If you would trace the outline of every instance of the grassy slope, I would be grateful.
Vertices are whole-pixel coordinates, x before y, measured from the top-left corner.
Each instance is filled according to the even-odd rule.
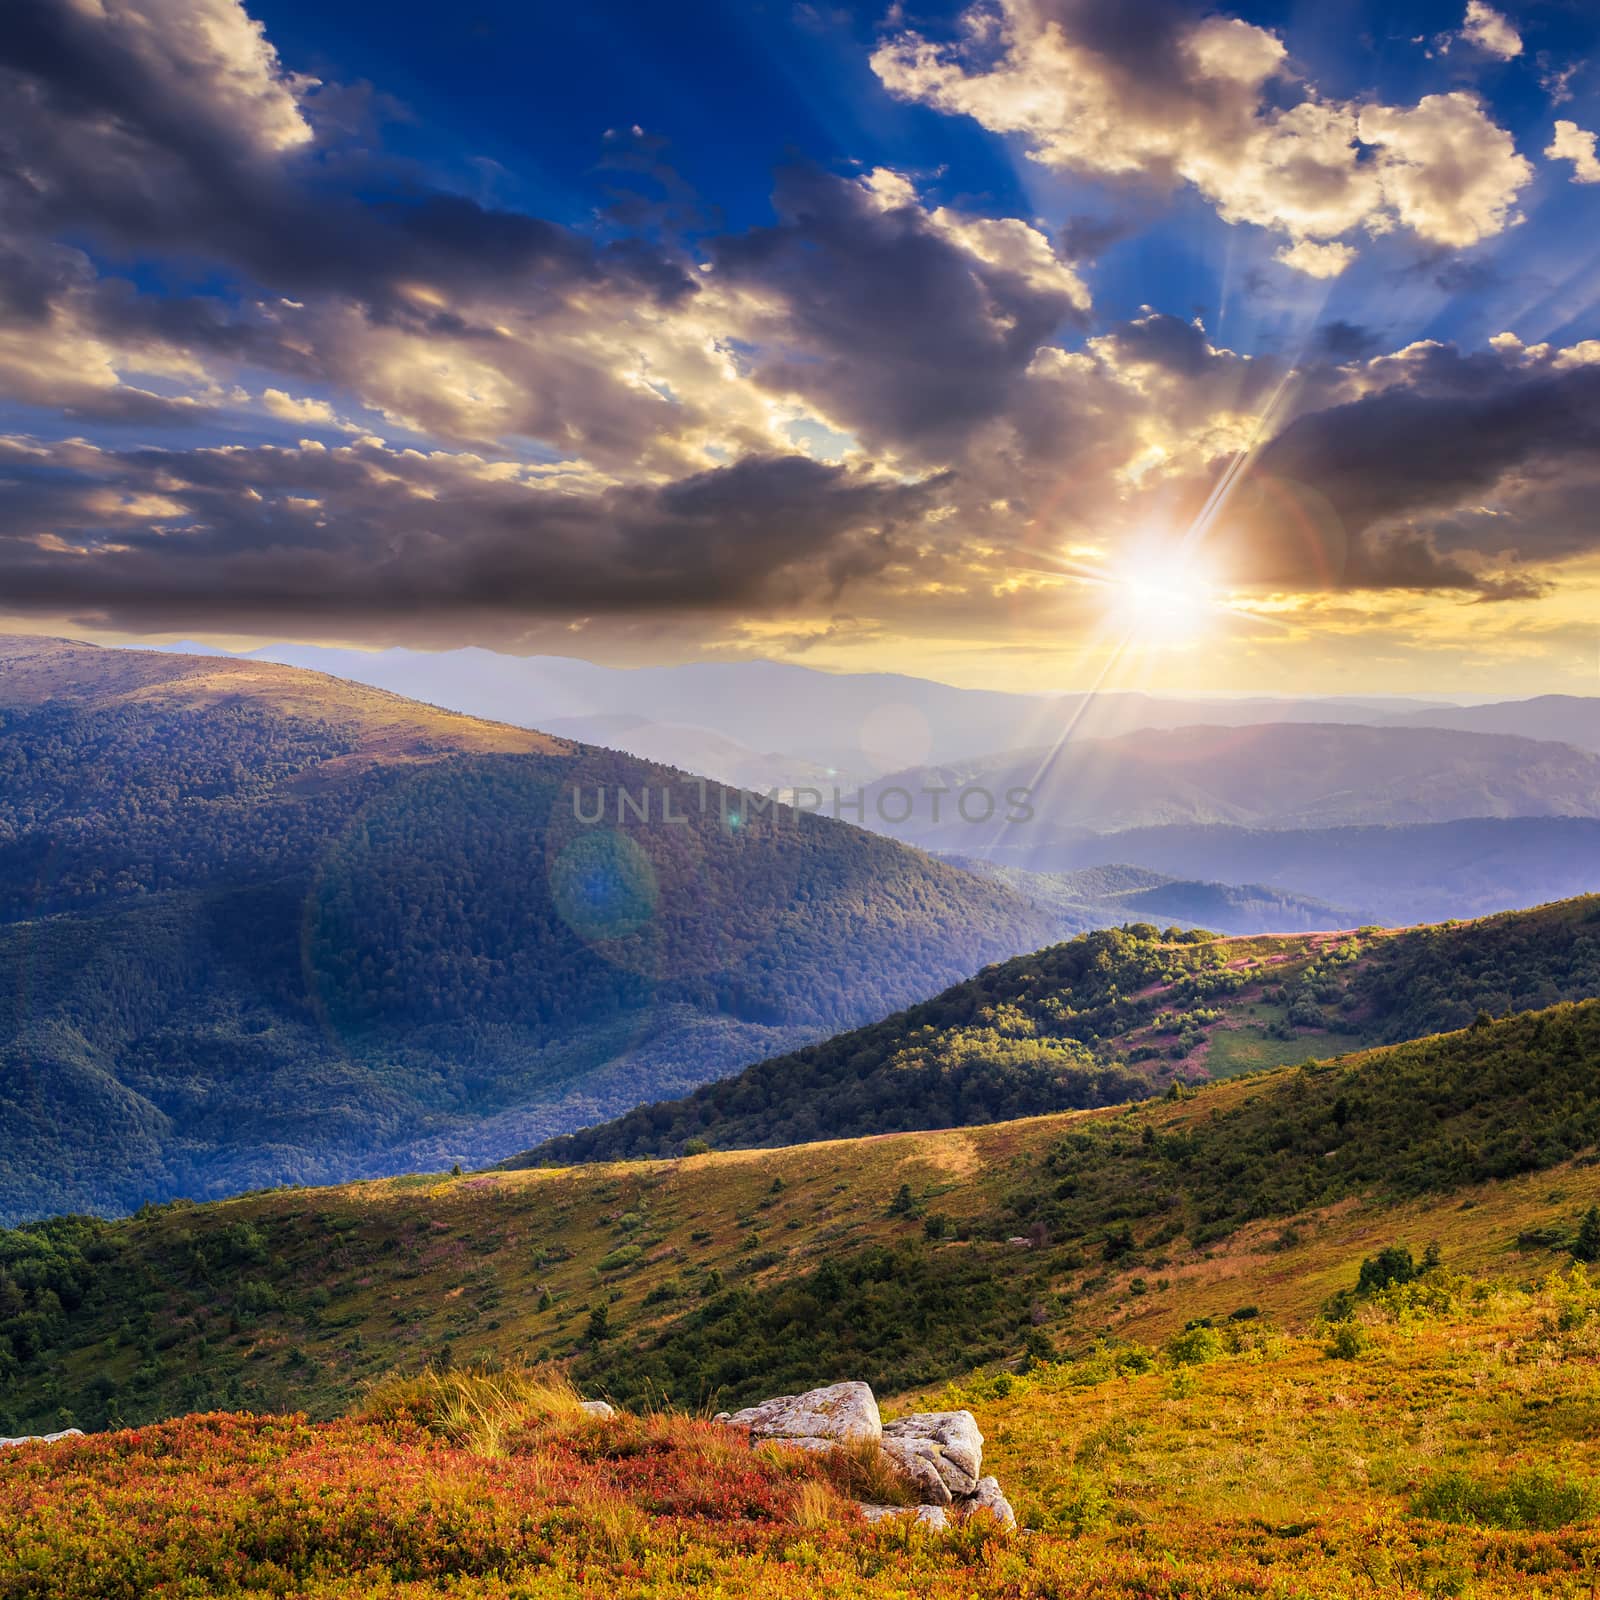
[[[405,760],[448,753],[567,753],[579,748],[570,742],[531,730],[461,715],[344,679],[263,662],[103,648],[71,640],[0,634],[0,706],[32,707],[63,700],[89,709],[138,708],[159,712],[208,710],[242,701],[284,717],[329,722],[351,732],[357,755],[386,760]]]
[[[618,755],[456,715],[319,675],[258,663],[104,650],[58,641],[0,639],[0,1121],[0,1221],[68,1209],[118,1210],[175,1194],[212,1196],[289,1179],[318,1182],[430,1162],[487,1161],[546,1136],[904,1004],[982,960],[1035,942],[1051,924],[1001,887],[827,818],[764,817],[724,830],[714,804],[684,827],[584,828],[573,819],[570,790],[675,785],[683,814],[696,782]]]
[[[1482,1253],[1482,1219],[1451,1232],[1444,1270],[1370,1300],[1338,1355],[1328,1329],[1289,1334],[1265,1316],[1167,1335],[1161,1348],[1104,1344],[1073,1362],[1036,1362],[1027,1373],[978,1373],[887,1405],[885,1411],[970,1406],[985,1437],[985,1464],[1007,1487],[1027,1532],[997,1540],[973,1526],[937,1539],[860,1526],[846,1501],[858,1493],[851,1463],[800,1452],[752,1451],[717,1426],[669,1412],[597,1422],[577,1414],[574,1395],[534,1373],[383,1384],[347,1419],[214,1415],[0,1454],[0,1595],[119,1600],[130,1594],[284,1594],[340,1600],[375,1594],[494,1600],[611,1596],[670,1600],[711,1591],[777,1600],[905,1600],[1198,1600],[1578,1599],[1593,1592],[1600,1542],[1600,1292],[1581,1270],[1516,1289],[1472,1280],[1447,1265]],[[1514,1183],[1451,1215],[1514,1221],[1533,1198]],[[1325,1263],[1356,1242],[1331,1217],[1316,1249]],[[1594,1193],[1561,1175],[1563,1203]]]
[[[1439,1237],[1451,1264],[1521,1275],[1544,1269],[1600,1189],[1600,1170],[1580,1160],[1600,1138],[1600,1002],[1313,1067],[1218,1084],[1178,1101],[963,1130],[605,1167],[404,1179],[158,1209],[121,1223],[63,1223],[0,1236],[0,1309],[16,1355],[0,1372],[13,1425],[138,1420],[217,1403],[333,1413],[367,1382],[396,1366],[569,1355],[586,1383],[627,1397],[664,1392],[687,1404],[860,1375],[890,1392],[1024,1351],[1082,1351],[1104,1336],[1159,1341],[1197,1317],[1255,1304],[1288,1325],[1304,1325],[1377,1246]],[[1003,1242],[1035,1228],[1035,1249]],[[600,1306],[611,1336],[593,1336]]]
[[[724,1149],[988,1120],[1107,1103],[1162,1091],[1173,1078],[1220,1077],[1309,1059],[1360,1043],[1393,1042],[1462,1026],[1481,1008],[1497,1014],[1600,994],[1600,897],[1592,896],[1470,923],[1419,929],[1219,939],[1144,926],[1101,931],[1001,964],[908,1011],[834,1039],[764,1062],[675,1102],[641,1106],[612,1123],[554,1140],[521,1160],[563,1161],[677,1153],[693,1137]]]

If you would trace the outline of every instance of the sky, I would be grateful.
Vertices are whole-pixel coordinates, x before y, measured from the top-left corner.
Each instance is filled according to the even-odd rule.
[[[201,0],[11,0],[0,36],[0,627],[130,642],[192,638],[236,647],[277,640],[574,655],[614,664],[776,657],[836,670],[899,670],[975,686],[1509,695],[1600,691],[1600,12],[1587,0],[1507,5],[1277,4],[1214,10],[1173,0],[997,0],[965,4],[462,4]]]

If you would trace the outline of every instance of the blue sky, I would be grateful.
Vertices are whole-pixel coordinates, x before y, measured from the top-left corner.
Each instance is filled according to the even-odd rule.
[[[281,638],[559,650],[619,661],[772,655],[994,682],[1326,686],[1470,693],[1591,685],[1600,537],[1590,530],[1600,349],[1600,18],[1586,4],[1280,5],[1211,10],[1174,1],[998,0],[973,6],[311,5],[229,0],[24,0],[0,53],[4,322],[0,324],[0,585],[15,624],[135,637]]]
[[[1036,216],[1052,227],[1084,214],[1129,231],[1100,261],[1096,299],[1109,316],[1132,316],[1142,304],[1205,317],[1244,350],[1293,338],[1309,309],[1293,282],[1244,287],[1269,254],[1194,196],[1132,194],[1123,186],[1051,174],[1028,162],[1011,139],[887,94],[869,64],[889,12],[887,5],[708,4],[668,7],[601,1],[577,7],[499,3],[326,8],[274,1],[253,7],[288,62],[342,82],[363,77],[404,102],[415,123],[390,129],[390,143],[436,165],[441,180],[484,197],[585,226],[604,203],[606,130],[638,125],[666,141],[665,154],[712,217],[735,229],[770,222],[773,167],[797,154],[840,170],[881,165],[927,175],[927,190],[950,204],[996,216]],[[1511,61],[1420,46],[1460,28],[1459,5],[1338,4],[1241,6],[1227,12],[1281,33],[1324,94],[1400,101],[1463,87],[1484,95],[1525,152],[1548,145],[1557,109],[1588,127],[1600,122],[1600,12],[1578,3],[1518,10],[1524,50]],[[1325,313],[1399,336],[1480,341],[1499,331],[1504,316],[1530,317],[1527,338],[1580,337],[1593,305],[1559,291],[1570,272],[1591,262],[1600,227],[1600,186],[1574,187],[1556,170],[1541,172],[1520,205],[1528,219],[1510,236],[1472,255],[1472,272],[1441,286],[1407,247],[1377,253],[1328,295]],[[927,33],[953,33],[964,6],[918,4],[910,14]],[[1556,109],[1540,79],[1578,61],[1569,103]]]

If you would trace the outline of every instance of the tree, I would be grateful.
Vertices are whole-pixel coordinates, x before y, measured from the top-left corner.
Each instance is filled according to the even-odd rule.
[[[1593,1263],[1600,1259],[1600,1205],[1590,1206],[1582,1219],[1571,1251],[1577,1260],[1587,1263]]]

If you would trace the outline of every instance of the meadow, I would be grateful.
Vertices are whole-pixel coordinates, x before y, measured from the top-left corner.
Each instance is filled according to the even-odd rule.
[[[676,1412],[588,1418],[568,1383],[547,1371],[435,1375],[380,1384],[347,1416],[318,1424],[299,1416],[204,1415],[10,1454],[0,1460],[0,1596],[119,1600],[128,1595],[509,1596],[991,1596],[1015,1600],[1352,1600],[1363,1597],[1591,1596],[1600,1567],[1600,1292],[1581,1266],[1520,1289],[1440,1268],[1363,1297],[1353,1316],[1289,1335],[1258,1316],[1187,1328],[1154,1347],[1121,1340],[1067,1361],[988,1371],[899,1402],[969,1405],[987,1437],[985,1460],[1012,1492],[1025,1529],[1009,1537],[971,1523],[945,1535],[859,1520],[852,1461],[748,1445],[718,1424]]]

